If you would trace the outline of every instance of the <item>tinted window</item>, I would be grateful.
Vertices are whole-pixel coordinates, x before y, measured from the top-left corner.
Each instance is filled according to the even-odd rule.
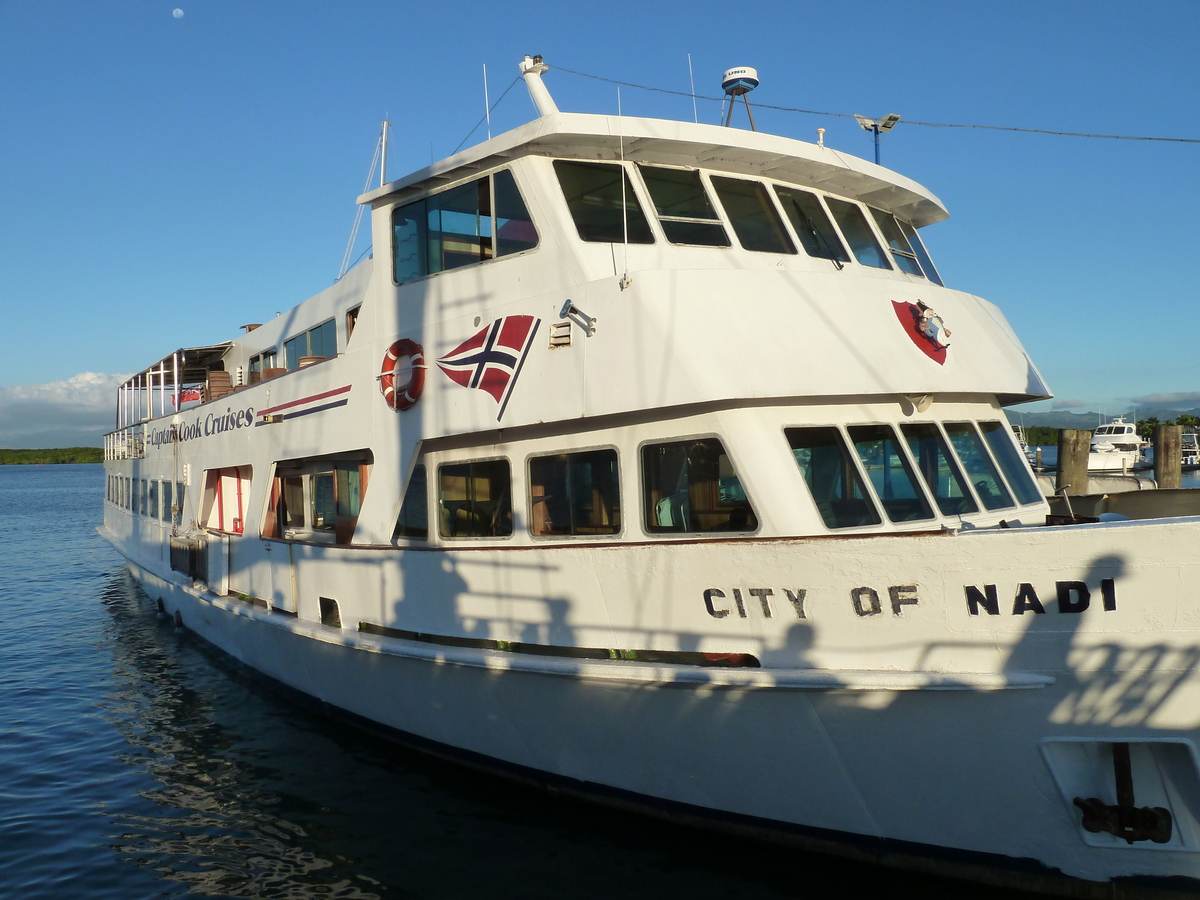
[[[360,470],[357,465],[340,465],[335,468],[336,490],[336,511],[338,516],[357,517],[360,512],[362,496]]]
[[[828,196],[827,202],[833,217],[859,263],[869,266],[888,269],[892,268],[876,239],[859,205]]]
[[[979,497],[987,509],[992,510],[1010,507],[1014,505],[1010,494],[1000,478],[998,471],[973,425],[969,423],[949,423],[945,425],[948,437]]]
[[[751,531],[757,528],[757,519],[730,460],[718,439],[704,439],[644,446],[642,452],[642,462],[646,528],[652,532],[690,532]]]
[[[699,173],[693,170],[684,170],[645,166],[639,166],[641,173],[654,204],[667,239],[673,243],[715,246],[730,246],[730,241],[704,188]]]
[[[815,504],[827,528],[837,528],[876,525],[882,522],[870,499],[838,429],[831,427],[786,428],[785,434]]]
[[[160,518],[160,513],[158,491],[159,482],[156,480],[149,481],[149,490],[147,514],[154,518]]]
[[[334,531],[336,520],[335,497],[335,484],[333,471],[312,475],[310,481],[312,496],[312,530],[327,531]]]
[[[617,164],[579,162],[559,160],[554,163],[558,179],[580,238],[585,241],[622,243],[627,240],[631,243],[653,243],[653,236],[624,168]]]
[[[1042,500],[1041,494],[1034,482],[1026,461],[1020,453],[1014,443],[1012,432],[998,421],[978,423],[988,445],[999,464],[1004,475],[1021,504],[1035,503]]]
[[[427,483],[426,466],[418,465],[414,470],[403,500],[393,537],[405,537],[425,540],[428,536]]]
[[[932,519],[933,514],[917,482],[907,457],[890,427],[882,425],[850,426],[848,432],[862,464],[889,519],[893,522]]]
[[[775,191],[788,218],[808,255],[848,263],[850,258],[844,246],[834,230],[826,213],[816,196],[808,192],[776,186]]]
[[[438,499],[439,503],[440,534],[445,537],[488,537],[505,536],[512,533],[511,485],[509,464],[505,459],[440,466],[439,471]]]
[[[961,472],[954,460],[938,427],[928,424],[903,424],[901,429],[912,455],[916,461],[918,470],[933,496],[941,512],[945,515],[959,515],[977,512],[978,508],[971,496]]]
[[[786,233],[766,187],[761,182],[714,176],[711,181],[743,248],[754,251],[794,254],[796,251]]]
[[[530,531],[536,535],[616,534],[620,529],[620,506],[617,457],[615,450],[599,450],[534,458],[529,461],[531,506]]]
[[[922,271],[912,247],[894,217],[890,214],[871,207],[871,212],[882,234],[895,263],[900,270],[912,275],[923,276]]]

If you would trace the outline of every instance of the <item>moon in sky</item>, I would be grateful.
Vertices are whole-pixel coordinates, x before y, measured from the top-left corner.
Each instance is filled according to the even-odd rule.
[[[184,14],[183,10],[179,8],[175,8],[172,13],[173,17],[177,19],[182,18]]]

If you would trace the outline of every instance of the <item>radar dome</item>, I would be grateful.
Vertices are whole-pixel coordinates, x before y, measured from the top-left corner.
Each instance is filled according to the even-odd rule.
[[[722,81],[722,87],[726,94],[737,96],[747,93],[760,85],[756,68],[742,66],[731,68],[725,71]]]

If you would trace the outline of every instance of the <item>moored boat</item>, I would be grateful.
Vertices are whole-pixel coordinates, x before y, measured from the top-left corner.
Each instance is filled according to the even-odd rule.
[[[935,195],[902,175],[821,145],[720,126],[559,112],[541,79],[545,64],[527,58],[521,67],[541,115],[527,124],[369,192],[374,253],[326,291],[224,343],[174,350],[121,387],[116,428],[106,439],[107,493],[102,531],[165,614],[260,673],[352,720],[432,751],[612,803],[874,860],[1013,885],[1112,897],[1126,883],[1173,889],[1200,885],[1199,624],[1186,586],[1196,579],[1197,518],[1046,527],[1047,508],[1002,409],[1051,394],[999,309],[942,281],[918,232],[949,215]]]
[[[1124,473],[1149,467],[1150,463],[1147,454],[1150,444],[1137,433],[1135,425],[1125,421],[1124,416],[1116,416],[1108,423],[1097,427],[1093,433],[1088,460],[1089,472]]]

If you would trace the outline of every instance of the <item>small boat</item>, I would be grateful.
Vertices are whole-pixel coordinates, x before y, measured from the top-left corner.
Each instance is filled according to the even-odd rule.
[[[101,528],[153,604],[176,623],[328,713],[439,755],[623,808],[926,872],[1095,898],[1200,888],[1200,624],[1193,586],[1200,581],[1200,516],[1085,523],[1050,513],[1003,410],[1052,395],[1001,311],[969,290],[944,284],[919,233],[949,214],[935,194],[901,174],[817,143],[711,124],[559,112],[542,78],[545,63],[527,57],[521,64],[537,119],[367,192],[374,253],[316,296],[225,341],[172,350],[128,378],[117,394],[117,426],[105,439],[106,494]],[[1096,433],[1118,453],[1117,423]],[[731,91],[758,83],[742,68]]]
[[[1200,436],[1195,432],[1184,432],[1181,436],[1181,445],[1182,469],[1190,471],[1200,468]]]
[[[1118,415],[1110,423],[1100,426],[1093,432],[1088,460],[1088,472],[1125,473],[1147,468],[1152,464],[1146,454],[1151,444],[1138,435],[1134,424],[1125,421],[1124,417]]]

